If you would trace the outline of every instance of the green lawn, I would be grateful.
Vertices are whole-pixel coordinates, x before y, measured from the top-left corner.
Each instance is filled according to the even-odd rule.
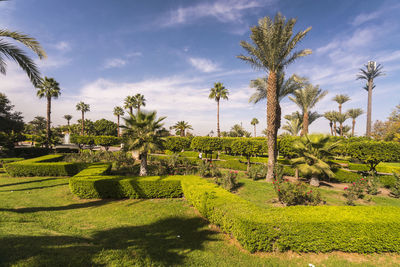
[[[67,178],[40,177],[32,178],[10,178],[1,172],[0,180],[0,266],[7,266],[217,266],[308,266],[309,262],[317,266],[387,266],[400,264],[400,257],[396,255],[362,255],[338,253],[324,254],[267,253],[251,254],[238,247],[237,243],[226,235],[219,232],[198,215],[197,211],[188,205],[184,199],[130,200],[113,201],[109,200],[79,200],[69,192]],[[254,195],[273,194],[266,183],[248,181],[247,188],[253,187]]]

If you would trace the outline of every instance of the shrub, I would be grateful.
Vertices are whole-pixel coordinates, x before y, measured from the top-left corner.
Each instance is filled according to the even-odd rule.
[[[355,172],[352,172],[341,169],[335,169],[333,170],[335,177],[334,175],[334,180],[344,183],[348,183],[357,181],[358,179],[362,178],[362,175]]]
[[[290,135],[280,138],[278,148],[280,155],[281,155],[286,158],[290,159],[293,158],[298,157],[298,153],[294,146],[295,141],[299,140],[299,137],[289,136]]]
[[[267,168],[265,165],[261,164],[255,164],[253,165],[252,165],[247,173],[248,178],[253,179],[251,180],[256,180],[261,179],[266,177],[267,172]]]
[[[367,177],[367,181],[366,192],[370,195],[377,195],[379,192],[379,178],[375,175],[374,174]]]
[[[213,164],[221,168],[225,168],[228,169],[246,171],[247,169],[247,165],[243,163],[242,164],[239,160],[231,159],[232,160],[227,160],[213,161]]]
[[[232,191],[238,187],[237,174],[239,173],[236,171],[229,171],[221,177],[215,177],[214,179],[215,183],[219,185],[223,188],[229,191]]]
[[[393,176],[395,180],[395,182],[391,188],[390,187],[391,191],[391,196],[395,197],[396,198],[400,198],[400,177],[399,175],[394,173]]]
[[[200,151],[207,154],[212,154],[213,151],[220,151],[222,148],[222,142],[220,138],[216,137],[194,137],[192,140],[191,144],[191,148],[195,150]]]
[[[165,148],[169,150],[174,152],[174,153],[189,149],[191,144],[191,138],[186,137],[170,136],[165,139],[165,145],[164,143]]]
[[[102,146],[104,147],[107,152],[109,148],[109,147],[115,145],[120,144],[122,141],[122,139],[118,137],[112,136],[96,136],[92,139],[94,139],[94,144],[99,145],[97,146]]]
[[[201,161],[199,165],[199,174],[203,177],[221,177],[221,173],[220,171],[215,164],[203,161]]]
[[[8,163],[20,161],[25,159],[23,158],[0,158],[0,168],[3,167],[4,164]]]

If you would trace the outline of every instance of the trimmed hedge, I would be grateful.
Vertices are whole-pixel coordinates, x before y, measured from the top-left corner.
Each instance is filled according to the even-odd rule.
[[[179,176],[159,177],[161,176],[141,177],[132,177],[105,175],[110,168],[110,164],[93,164],[70,179],[69,184],[72,193],[81,198],[89,199],[94,198],[132,198],[136,199],[140,198],[144,199],[155,198],[174,198],[182,196],[182,189]]]
[[[76,174],[88,165],[84,163],[72,162],[58,162],[65,156],[61,155],[48,155],[41,157],[9,163],[4,165],[5,170],[8,175],[16,177],[46,176],[72,176]]]
[[[280,208],[262,208],[231,193],[205,180],[195,176],[187,176],[182,180],[182,186],[186,199],[204,216],[212,223],[217,225],[224,231],[233,235],[244,248],[252,252],[259,251],[285,251],[290,250],[298,252],[321,252],[338,251],[364,253],[387,252],[400,252],[400,223],[398,219],[400,215],[400,207],[350,207],[319,206],[315,207],[299,206]]]
[[[20,161],[25,159],[23,158],[0,158],[0,167],[3,167],[3,165],[8,163]]]

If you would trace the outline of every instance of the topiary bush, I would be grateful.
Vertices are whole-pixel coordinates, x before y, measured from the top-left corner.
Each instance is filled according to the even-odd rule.
[[[190,149],[191,142],[191,138],[187,137],[170,136],[165,139],[165,143],[164,144],[165,148],[175,153],[178,152],[184,151],[185,150]]]
[[[195,150],[200,151],[207,154],[211,154],[211,160],[212,158],[212,152],[215,151],[220,151],[222,148],[222,142],[221,138],[215,137],[194,137],[192,140],[191,144],[191,148]]]

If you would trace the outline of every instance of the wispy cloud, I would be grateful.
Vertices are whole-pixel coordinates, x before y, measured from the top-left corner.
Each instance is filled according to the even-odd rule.
[[[71,46],[69,42],[63,41],[61,41],[59,42],[55,44],[54,43],[54,48],[58,50],[63,52],[68,51],[71,49]]]
[[[202,58],[198,58],[192,57],[188,59],[189,63],[194,67],[199,70],[207,73],[219,70],[219,68],[217,64],[208,59]]]
[[[119,68],[125,66],[127,63],[127,61],[123,59],[119,58],[110,58],[105,61],[103,67],[104,69]]]

